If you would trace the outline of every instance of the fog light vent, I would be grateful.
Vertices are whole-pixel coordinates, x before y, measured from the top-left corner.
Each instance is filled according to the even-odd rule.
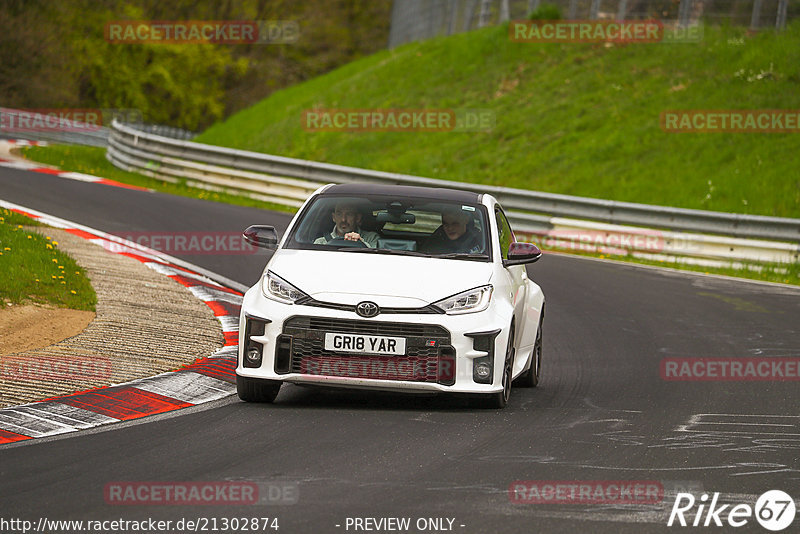
[[[279,374],[288,374],[291,370],[291,361],[293,337],[289,335],[283,334],[277,337],[274,371]]]
[[[261,366],[262,362],[262,351],[263,347],[261,343],[252,340],[251,337],[255,337],[264,336],[266,326],[271,320],[247,316],[245,320],[245,335],[243,339],[245,344],[244,351],[243,366],[247,368],[257,368]]]
[[[495,338],[500,334],[500,329],[491,331],[475,333],[468,333],[464,335],[473,339],[473,350],[489,353],[488,355],[473,359],[473,381],[477,383],[488,384],[492,383],[495,348]]]

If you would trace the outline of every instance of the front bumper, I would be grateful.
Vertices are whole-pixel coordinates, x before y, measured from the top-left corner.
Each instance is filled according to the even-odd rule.
[[[240,319],[239,359],[236,372],[239,376],[314,385],[415,392],[488,393],[502,391],[502,367],[511,315],[492,305],[482,312],[459,315],[433,314],[382,314],[366,320],[353,312],[303,305],[280,303],[264,298],[257,284],[245,294]],[[406,338],[406,350],[404,356],[380,356],[334,352],[324,350],[324,335],[329,331]],[[475,377],[476,362],[490,364],[492,371],[489,377]],[[261,358],[257,366],[243,357],[251,349],[259,350]]]

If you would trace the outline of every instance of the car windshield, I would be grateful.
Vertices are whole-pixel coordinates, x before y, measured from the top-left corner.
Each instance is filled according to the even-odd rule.
[[[374,195],[354,196],[320,195],[305,209],[286,243],[285,248],[438,257],[453,259],[487,261],[490,255],[486,209],[482,205],[432,199]]]

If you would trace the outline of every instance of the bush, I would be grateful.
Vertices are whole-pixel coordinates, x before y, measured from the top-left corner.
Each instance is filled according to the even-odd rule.
[[[528,15],[529,20],[558,20],[562,19],[561,9],[558,5],[547,3],[543,3],[535,10]]]

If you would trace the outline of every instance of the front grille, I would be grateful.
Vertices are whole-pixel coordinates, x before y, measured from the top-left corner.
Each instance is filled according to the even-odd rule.
[[[291,372],[297,373],[340,377],[442,383],[453,384],[453,363],[450,355],[443,365],[441,352],[450,345],[450,333],[441,326],[314,317],[293,317],[284,324],[283,334],[292,337],[291,352]],[[383,356],[333,352],[324,350],[324,340],[326,332],[402,337],[406,339],[406,354],[402,356]]]

